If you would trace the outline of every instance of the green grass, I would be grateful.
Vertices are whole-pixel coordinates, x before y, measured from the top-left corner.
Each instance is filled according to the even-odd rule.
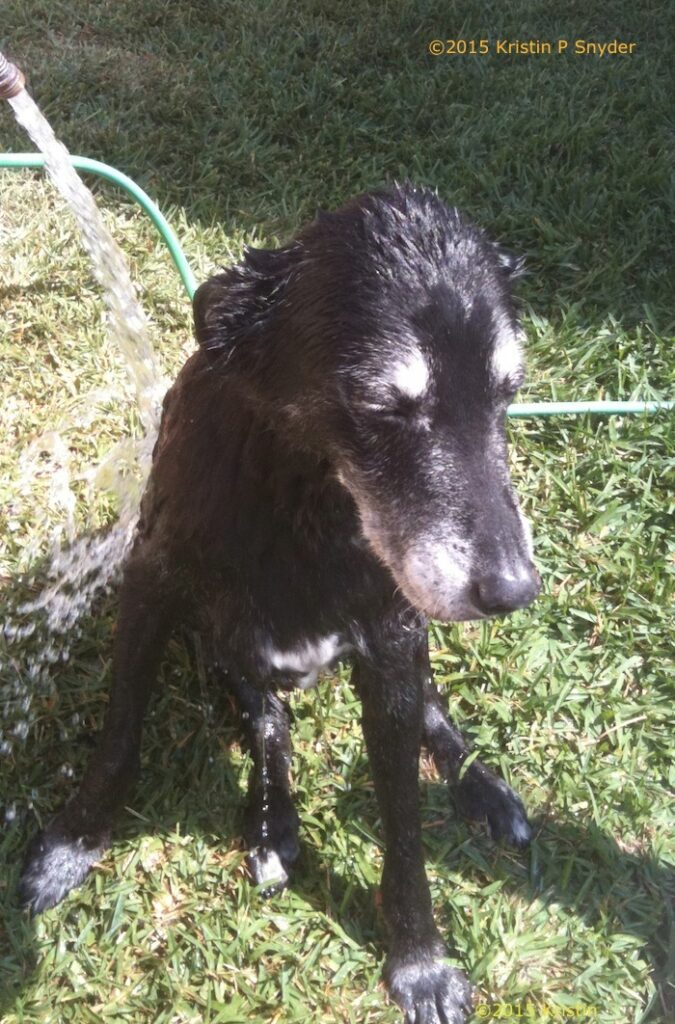
[[[25,67],[34,95],[72,151],[113,163],[146,187],[169,216],[200,279],[251,243],[276,244],[316,210],[395,177],[431,184],[525,258],[531,273],[520,285],[529,342],[528,400],[665,396],[674,392],[668,223],[669,8],[654,2],[458,4],[289,2],[4,0],[0,46]],[[531,421],[511,425],[514,477],[533,525],[545,590],[535,607],[501,622],[432,629],[434,668],[455,715],[487,760],[515,783],[533,814],[537,838],[526,856],[498,848],[454,817],[444,788],[425,762],[422,767],[425,845],[436,914],[495,1019],[514,1019],[518,1001],[534,1021],[583,1003],[603,1022],[666,1021],[672,1017],[675,962],[672,776],[673,420],[660,417]],[[383,1022],[399,1020],[379,984],[383,940],[375,895],[382,859],[380,824],[347,674],[293,700],[296,715],[294,781],[302,824],[303,858],[293,890],[263,902],[248,882],[239,837],[248,762],[239,749],[225,697],[210,692],[180,643],[173,644],[147,730],[142,782],[99,871],[60,907],[31,922],[16,908],[15,891],[26,837],[74,791],[105,706],[115,608],[113,595],[84,624],[69,657],[38,685],[29,717],[12,695],[13,681],[25,682],[35,640],[5,646],[0,667],[3,725],[13,748],[0,767],[0,1019],[6,1024],[57,1022]],[[55,468],[66,452],[72,474],[81,474],[136,426],[123,370],[101,327],[101,303],[67,212],[38,174],[4,172],[1,204],[0,571],[7,608],[24,595],[63,513]],[[179,279],[147,219],[110,188],[96,187],[107,218],[131,263],[166,371],[174,373],[191,347],[189,308]],[[431,38],[625,38],[639,43],[632,58],[428,57]],[[90,510],[84,480],[76,482],[80,529],[110,521],[110,503],[100,498]],[[0,149],[29,150],[6,108],[0,109]],[[49,454],[48,431],[65,441]],[[25,739],[12,734],[28,718]]]

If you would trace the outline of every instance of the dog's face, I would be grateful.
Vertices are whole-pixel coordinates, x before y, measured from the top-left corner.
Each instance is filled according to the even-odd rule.
[[[282,430],[330,458],[337,476],[356,503],[365,537],[410,602],[427,615],[450,621],[480,618],[529,605],[539,591],[529,528],[519,509],[508,471],[505,426],[506,407],[523,381],[522,337],[510,298],[509,274],[515,263],[433,194],[400,188],[379,197],[369,196],[311,224],[284,253],[285,270],[257,332],[236,345],[251,393],[271,410]],[[204,347],[218,349],[223,317],[210,312],[207,292],[196,303],[197,334]],[[258,271],[273,254],[250,255]],[[269,289],[270,274],[261,275]]]
[[[416,330],[407,334],[401,345],[386,345],[346,375],[349,383],[342,391],[344,428],[335,446],[338,475],[357,503],[365,536],[413,605],[434,618],[455,621],[508,612],[532,602],[540,585],[532,561],[531,531],[518,506],[508,470],[505,425],[506,408],[524,378],[520,332],[512,319],[478,303],[464,323],[458,323],[447,307],[448,297],[441,288],[427,307],[415,313]]]

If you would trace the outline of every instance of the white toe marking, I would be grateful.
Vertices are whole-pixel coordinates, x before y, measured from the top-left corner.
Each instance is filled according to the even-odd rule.
[[[511,828],[513,837],[515,841],[525,843],[531,838],[531,829],[525,820],[520,816],[514,816],[511,821]]]
[[[288,880],[288,876],[278,855],[273,849],[262,849],[258,847],[250,852],[255,856],[255,870],[254,872],[256,884],[285,884]]]

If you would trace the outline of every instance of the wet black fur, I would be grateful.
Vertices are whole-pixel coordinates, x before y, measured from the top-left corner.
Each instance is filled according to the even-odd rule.
[[[288,873],[298,854],[298,822],[289,791],[290,734],[287,709],[276,689],[294,684],[293,673],[268,668],[264,644],[288,650],[304,639],[338,633],[352,649],[355,682],[363,703],[363,726],[387,843],[381,895],[390,948],[384,977],[410,1022],[460,1024],[471,1002],[465,976],[443,963],[444,946],[434,923],[423,863],[418,802],[417,768],[421,742],[425,742],[468,816],[485,820],[494,836],[525,843],[529,827],[519,798],[476,760],[458,782],[468,746],[447,717],[430,675],[425,616],[408,603],[391,571],[365,540],[355,499],[336,474],[342,460],[368,467],[398,537],[405,537],[405,526],[433,513],[450,484],[441,480],[423,508],[415,506],[414,445],[405,432],[419,412],[403,404],[386,412],[378,438],[356,411],[364,384],[364,353],[383,360],[403,331],[427,347],[449,411],[442,430],[456,438],[460,464],[469,466],[476,431],[493,434],[502,453],[503,413],[509,395],[496,392],[485,376],[493,339],[492,313],[497,305],[516,323],[508,288],[514,262],[433,194],[406,187],[359,198],[336,213],[322,216],[282,250],[248,251],[242,263],[211,279],[198,290],[194,304],[197,349],[167,395],[150,480],[142,504],[137,540],[125,572],[114,656],[114,682],[102,738],[77,795],[30,847],[21,896],[36,912],[53,905],[84,877],[109,840],[112,823],[137,774],[143,716],[167,638],[175,625],[187,621],[202,632],[215,680],[234,694],[254,761],[246,825],[253,875],[265,882],[265,860],[271,850]],[[507,526],[491,526],[475,512],[482,556],[489,561],[489,536],[508,538]],[[508,498],[485,502],[485,481],[475,480],[480,502],[507,521]],[[268,811],[263,817],[262,735],[267,729]]]

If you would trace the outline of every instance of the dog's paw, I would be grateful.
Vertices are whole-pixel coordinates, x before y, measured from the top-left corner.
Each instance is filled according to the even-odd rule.
[[[442,959],[432,954],[419,954],[402,958],[391,957],[385,967],[384,977],[391,997],[405,1013],[405,1024],[464,1024],[472,1007],[472,990],[467,978],[461,971],[449,965]]]
[[[246,813],[245,840],[249,850],[247,861],[255,884],[263,887],[263,895],[267,896],[284,888],[288,883],[291,870],[299,855],[298,816],[289,794],[279,787],[269,787],[264,800],[261,794],[255,792],[251,795]]]
[[[34,838],[28,849],[19,886],[19,901],[34,913],[39,913],[56,905],[74,888],[81,884],[96,861],[100,858],[110,843],[109,833],[92,840],[85,837],[74,838],[58,827],[55,822]]]
[[[456,801],[460,813],[468,819],[486,821],[489,836],[496,840],[504,840],[517,848],[528,846],[532,832],[523,803],[517,794],[500,778],[479,762],[475,760],[457,786]]]
[[[261,894],[265,899],[286,888],[289,881],[289,874],[277,852],[270,847],[260,846],[250,850],[247,857],[247,863],[255,884],[261,888]]]

